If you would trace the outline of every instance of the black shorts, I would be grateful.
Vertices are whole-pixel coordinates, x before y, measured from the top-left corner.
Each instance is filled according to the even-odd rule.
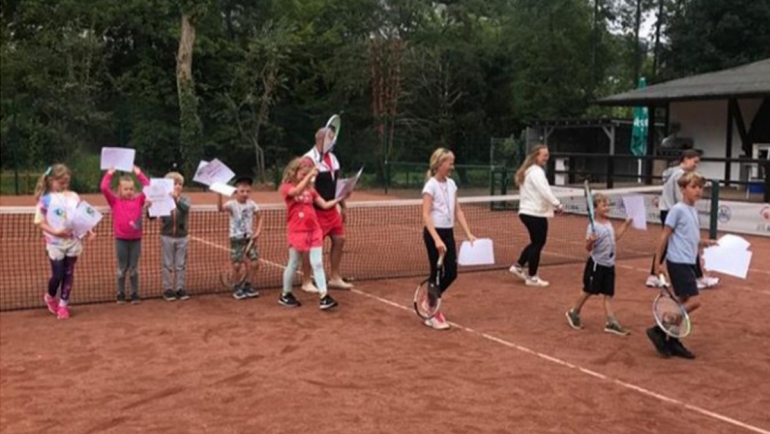
[[[674,293],[677,297],[686,299],[690,297],[697,296],[699,293],[697,286],[696,264],[691,264],[675,263],[667,260],[667,268],[669,276]]]
[[[589,257],[585,267],[583,279],[583,292],[594,295],[602,294],[610,297],[614,297],[615,281],[615,267],[607,267],[594,263],[593,259]]]

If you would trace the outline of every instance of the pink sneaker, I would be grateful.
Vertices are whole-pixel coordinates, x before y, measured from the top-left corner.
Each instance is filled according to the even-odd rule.
[[[61,320],[64,319],[68,319],[70,316],[69,311],[67,306],[58,306],[57,319]]]
[[[442,312],[439,312],[433,317],[432,326],[435,329],[441,330],[445,330],[450,328],[450,326],[446,320]]]
[[[57,315],[59,307],[58,306],[58,302],[55,297],[51,297],[50,295],[46,293],[44,297],[44,300],[46,304],[48,309],[52,314]]]

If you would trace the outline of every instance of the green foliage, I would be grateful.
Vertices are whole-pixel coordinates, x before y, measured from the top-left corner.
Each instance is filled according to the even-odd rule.
[[[651,41],[644,35],[636,36],[636,7],[639,3],[644,16],[657,8],[658,0],[458,0],[439,2],[416,0],[308,0],[247,2],[240,0],[127,0],[116,2],[93,0],[7,0],[0,11],[0,160],[3,168],[38,169],[58,160],[72,163],[85,191],[92,190],[97,157],[101,146],[133,146],[137,151],[137,163],[148,172],[164,173],[177,163],[189,177],[200,158],[224,160],[238,174],[265,175],[269,181],[292,157],[306,152],[312,145],[315,131],[334,113],[342,114],[343,126],[336,150],[346,171],[365,165],[367,173],[382,181],[385,158],[423,162],[438,144],[453,148],[460,163],[486,163],[489,157],[489,138],[516,135],[532,119],[631,114],[621,110],[592,106],[594,98],[634,88],[637,64],[646,77],[651,71]],[[666,78],[727,67],[770,56],[770,5],[765,1],[735,0],[664,0],[662,68]],[[396,102],[395,116],[388,117],[386,127],[394,126],[392,147],[382,136],[373,112],[373,65],[386,72],[388,61],[397,66],[398,84],[390,98]],[[192,81],[177,90],[176,67],[182,11],[189,16],[196,29]],[[381,41],[386,52],[400,46],[400,58],[383,61],[371,41]],[[263,149],[266,173],[257,173],[256,148]]]
[[[99,192],[100,181],[104,173],[100,168],[100,155],[96,154],[79,154],[74,154],[64,163],[69,167],[73,174],[70,184],[70,188],[74,191],[80,193],[94,193]]]

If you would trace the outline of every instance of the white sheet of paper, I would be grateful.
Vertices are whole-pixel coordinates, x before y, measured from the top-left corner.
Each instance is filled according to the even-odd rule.
[[[468,241],[464,241],[461,245],[458,257],[458,262],[461,266],[484,265],[491,265],[495,264],[493,243],[491,239],[478,239],[472,244]]]
[[[172,211],[176,208],[176,205],[172,200],[170,204],[164,201],[159,202],[153,202],[148,210],[150,217],[165,217],[170,216]]]
[[[101,159],[100,164],[101,170],[109,170],[112,166],[117,170],[128,172],[133,171],[135,156],[135,150],[128,148],[107,147],[103,147],[101,151]]]
[[[726,248],[722,246],[712,246],[704,250],[703,256],[705,264],[705,268],[711,271],[717,272],[745,279],[747,275],[752,256],[752,252],[744,249]]]
[[[226,184],[235,177],[234,172],[222,162],[217,159],[215,159],[201,167],[196,173],[196,177],[200,176],[202,180],[210,182],[206,185],[209,185],[216,183],[221,183]]]
[[[68,225],[75,237],[80,238],[84,236],[98,224],[102,220],[103,216],[99,211],[85,201],[81,201],[78,205],[71,220]]]
[[[171,195],[174,187],[174,182],[172,179],[160,178],[152,178],[149,185],[144,187],[143,191],[148,200],[151,204],[148,211],[151,217],[168,216],[176,207],[175,201]]]
[[[202,159],[199,164],[194,176],[193,181],[203,184],[208,186],[213,183],[204,173],[202,169],[210,163]]]
[[[624,196],[622,198],[627,217],[632,218],[632,226],[636,229],[643,230],[647,230],[646,211],[644,201],[644,197],[640,195],[634,195],[632,196]]]
[[[219,182],[215,182],[209,186],[210,190],[228,197],[230,197],[236,192],[236,188],[227,184]]]
[[[747,250],[750,246],[750,242],[743,238],[739,236],[731,234],[727,234],[718,239],[718,243],[719,247],[728,249],[743,250]]]
[[[338,180],[335,194],[335,198],[340,198],[352,192],[357,184],[358,180],[359,180],[363,170],[363,166],[357,173],[354,177],[347,178]]]

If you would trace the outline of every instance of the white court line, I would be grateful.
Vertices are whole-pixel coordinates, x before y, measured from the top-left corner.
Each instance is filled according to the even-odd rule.
[[[610,382],[622,387],[626,388],[671,404],[678,405],[698,413],[747,430],[762,434],[770,434],[770,431],[731,418],[676,399],[672,398],[615,378],[609,377],[600,373],[528,348],[487,333],[479,332],[450,320],[451,325],[466,332],[470,333],[499,344],[537,357],[545,360],[580,372],[598,379]],[[412,309],[383,298],[354,289],[350,291],[411,313]]]
[[[649,390],[624,381],[607,376],[597,372],[533,350],[528,348],[489,334],[476,331],[470,328],[454,322],[449,322],[454,327],[496,343],[540,358],[548,361],[583,373],[598,379],[610,382],[623,387],[674,405],[678,405],[701,414],[747,430],[762,434],[770,434],[770,431],[754,426],[702,408]],[[367,297],[388,305],[411,313],[412,309],[381,297],[363,292],[356,289],[351,289],[352,293]],[[230,249],[197,237],[190,238],[220,250],[229,251]],[[259,260],[269,265],[285,269],[284,265],[262,259]]]

